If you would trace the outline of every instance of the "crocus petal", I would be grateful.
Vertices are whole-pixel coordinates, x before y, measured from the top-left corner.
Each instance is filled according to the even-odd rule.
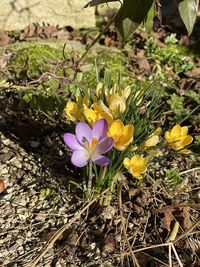
[[[181,142],[182,147],[183,146],[186,146],[190,144],[191,142],[192,144],[193,138],[193,137],[189,135],[187,136],[185,136]]]
[[[130,161],[128,157],[125,157],[123,161],[125,168],[128,169],[130,168]]]
[[[106,166],[110,163],[110,159],[102,155],[97,155],[93,157],[92,156],[92,161],[97,165],[102,166]]]
[[[183,149],[179,151],[180,153],[185,154],[191,154],[192,152],[192,151],[187,149]]]
[[[181,126],[178,124],[174,126],[171,131],[171,136],[179,137],[181,133]]]
[[[75,132],[76,132],[76,136],[78,140],[81,144],[85,143],[85,141],[86,141],[90,142],[91,140],[91,129],[88,124],[87,124],[84,122],[79,122],[76,127]]]
[[[114,142],[113,138],[109,137],[107,138],[106,138],[101,141],[96,145],[94,150],[93,153],[95,155],[108,153],[107,152],[112,149]]]
[[[65,143],[69,148],[73,150],[82,149],[82,146],[79,144],[75,135],[70,133],[65,133],[63,137]]]
[[[72,155],[71,160],[72,164],[78,167],[83,167],[87,164],[89,159],[89,155],[86,150],[75,150]]]
[[[107,136],[108,128],[108,124],[106,120],[105,119],[101,119],[97,121],[94,125],[92,131],[92,138],[96,138],[98,141],[99,139],[101,138],[99,137],[104,138]]]
[[[183,136],[187,135],[188,131],[188,127],[186,126],[182,127],[181,128],[181,135]]]

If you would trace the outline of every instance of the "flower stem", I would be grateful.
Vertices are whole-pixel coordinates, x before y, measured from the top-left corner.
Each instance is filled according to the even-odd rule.
[[[88,186],[88,195],[90,196],[91,195],[92,183],[93,174],[92,173],[92,162],[90,159],[89,164],[89,171]]]

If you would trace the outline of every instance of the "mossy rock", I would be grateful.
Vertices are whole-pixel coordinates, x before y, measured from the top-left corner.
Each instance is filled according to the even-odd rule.
[[[16,80],[32,79],[36,78],[43,73],[49,71],[54,63],[60,59],[62,59],[62,54],[61,50],[53,48],[47,45],[31,45],[33,46],[26,47],[15,51],[15,55],[8,65],[9,70]]]

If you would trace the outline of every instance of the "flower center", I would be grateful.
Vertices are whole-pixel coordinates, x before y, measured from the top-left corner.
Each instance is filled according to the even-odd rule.
[[[91,155],[95,147],[99,142],[97,139],[98,138],[93,137],[91,143],[87,142],[85,143],[85,147],[89,154]]]

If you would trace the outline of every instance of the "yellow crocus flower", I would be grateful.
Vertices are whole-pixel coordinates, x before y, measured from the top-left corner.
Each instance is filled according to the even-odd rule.
[[[113,121],[109,128],[109,130],[108,135],[114,139],[114,146],[116,149],[121,151],[126,149],[128,146],[133,140],[133,136],[134,126],[130,124],[126,125],[124,125],[122,121],[118,119],[118,120]]]
[[[146,152],[152,156],[158,155],[159,151],[158,149],[154,150],[155,149],[150,149],[148,148],[153,147],[157,145],[159,141],[159,136],[161,132],[162,129],[159,126],[147,139],[143,142],[142,143],[140,146],[141,150],[144,151],[148,151]]]
[[[95,103],[89,108],[85,108],[83,112],[86,119],[91,126],[98,120],[102,119],[103,117],[108,123],[109,126],[112,123],[113,119],[113,117],[111,113],[108,108],[104,105],[103,100],[102,102],[101,100],[96,103]]]
[[[74,121],[74,122],[78,120],[82,120],[83,118],[81,110],[78,106],[77,103],[76,103],[72,101],[68,101],[64,110],[65,110],[66,114],[66,116],[69,120]]]
[[[180,153],[187,154],[191,153],[191,151],[187,149],[183,148],[185,147],[191,143],[192,143],[193,139],[193,137],[192,136],[187,134],[188,132],[188,127],[186,126],[182,127],[178,124],[177,123],[170,131],[166,131],[165,134],[165,138],[169,145],[174,149],[180,152]]]
[[[94,125],[94,124],[98,119],[97,113],[91,108],[84,108],[84,109],[83,113],[88,123],[92,126]]]
[[[138,179],[141,179],[143,174],[145,173],[147,169],[147,165],[148,159],[147,157],[143,157],[139,155],[134,155],[130,160],[128,157],[124,158],[124,160],[123,162],[125,167],[132,176]]]
[[[126,109],[126,103],[124,98],[118,94],[114,94],[109,97],[108,105],[110,110],[115,118],[119,117],[122,113],[123,114]]]

